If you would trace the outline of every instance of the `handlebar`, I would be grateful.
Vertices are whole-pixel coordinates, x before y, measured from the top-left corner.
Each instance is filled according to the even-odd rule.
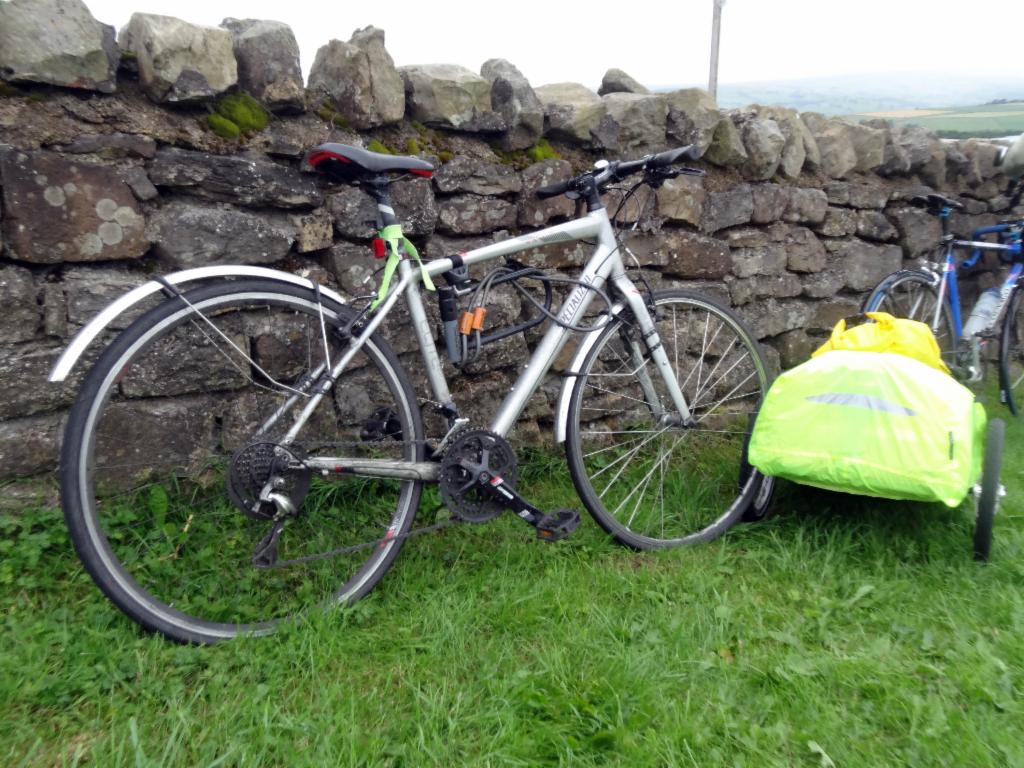
[[[630,161],[599,162],[596,168],[578,176],[537,189],[534,195],[541,200],[572,192],[583,192],[587,186],[593,184],[600,192],[609,184],[642,171],[646,173],[657,172],[657,176],[664,179],[684,174],[691,175],[705,175],[702,170],[690,168],[670,168],[674,164],[684,160],[697,161],[700,155],[699,149],[692,144]]]

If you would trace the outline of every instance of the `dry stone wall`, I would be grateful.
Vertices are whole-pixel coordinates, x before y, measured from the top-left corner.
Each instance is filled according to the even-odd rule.
[[[881,277],[930,251],[940,234],[935,220],[905,204],[908,196],[934,189],[959,196],[969,207],[954,223],[960,233],[1009,215],[1008,184],[994,169],[995,147],[982,142],[943,143],[925,131],[877,122],[860,125],[773,106],[721,111],[705,92],[695,89],[652,95],[620,70],[608,70],[599,95],[575,83],[532,87],[512,63],[492,59],[477,73],[450,64],[395,68],[379,29],[358,30],[348,42],[332,40],[317,53],[308,89],[302,84],[294,38],[286,25],[230,18],[216,31],[167,17],[137,14],[112,44],[112,30],[94,20],[79,0],[18,0],[0,5],[0,481],[47,476],[55,468],[60,426],[89,360],[63,386],[46,383],[49,369],[72,335],[111,300],[159,272],[212,264],[262,264],[315,277],[348,296],[372,291],[374,264],[367,241],[373,235],[374,205],[359,189],[327,185],[302,165],[306,150],[327,140],[428,157],[439,167],[434,178],[403,181],[393,188],[401,223],[429,259],[570,218],[574,207],[567,199],[536,200],[535,189],[579,172],[600,158],[631,157],[688,142],[701,147],[706,177],[679,177],[658,190],[631,245],[654,286],[692,286],[734,306],[752,326],[776,368],[801,362],[840,317],[856,313],[865,294]],[[485,424],[538,337],[533,332],[498,343],[464,373],[448,368],[455,396],[470,417]],[[228,139],[213,131],[210,113],[241,86],[265,105],[270,121]],[[536,441],[548,427],[560,380],[555,373],[535,396],[517,430],[519,440]],[[573,274],[587,256],[586,245],[563,244],[527,253],[522,261]],[[425,395],[427,388],[405,317],[398,311],[386,331]],[[488,317],[493,324],[516,321],[525,311],[518,295],[500,292]],[[38,13],[55,19],[45,35],[5,35],[5,30],[28,29]],[[997,264],[980,265],[965,293],[991,283]]]

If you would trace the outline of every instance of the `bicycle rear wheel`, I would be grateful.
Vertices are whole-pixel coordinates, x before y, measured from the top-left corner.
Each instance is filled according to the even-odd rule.
[[[336,331],[352,317],[353,310],[324,299],[322,318],[313,290],[257,279],[204,286],[156,306],[114,339],[88,375],[70,414],[61,459],[62,501],[73,544],[94,581],[121,610],[146,628],[181,642],[209,643],[244,633],[267,633],[281,620],[320,605],[357,600],[374,586],[396,557],[402,542],[391,538],[410,529],[422,490],[419,482],[358,477],[331,480],[312,473],[301,462],[309,455],[418,460],[422,449],[422,421],[409,379],[386,342],[374,337],[363,347],[310,416],[293,443],[282,440],[320,379],[326,354],[336,363],[348,345]],[[286,517],[277,544],[280,567],[258,568],[254,558],[279,506],[258,498],[276,479],[274,490],[287,496],[298,509]],[[293,406],[274,422],[273,415],[294,396]],[[346,547],[352,549],[331,557],[317,556]]]
[[[955,363],[956,340],[953,320],[948,300],[943,300],[938,325],[934,325],[936,307],[939,297],[933,278],[930,274],[920,271],[904,270],[888,276],[879,283],[864,303],[863,312],[884,311],[896,317],[920,321],[932,327],[944,361],[952,368]]]
[[[1017,287],[1013,292],[1004,318],[999,341],[1000,378],[1001,398],[1014,416],[1020,416],[1024,408],[1024,289]]]
[[[770,383],[760,346],[745,325],[729,310],[702,296],[679,290],[656,292],[656,327],[696,423],[689,427],[674,425],[662,417],[673,411],[667,388],[635,326],[619,317],[601,332],[582,365],[569,404],[566,447],[571,474],[580,497],[595,520],[621,543],[639,549],[664,548],[710,540],[724,533],[745,511],[766,479],[745,463],[748,429]]]

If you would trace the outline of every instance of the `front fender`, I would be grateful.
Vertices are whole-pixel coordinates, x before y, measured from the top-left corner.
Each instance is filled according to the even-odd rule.
[[[570,396],[577,379],[576,375],[580,370],[587,355],[593,347],[603,329],[608,326],[604,323],[602,327],[584,335],[570,364],[568,372],[564,375],[565,379],[563,383],[556,410],[556,414],[554,435],[556,443],[561,443],[565,441]],[[615,318],[626,306],[623,302],[618,302],[612,306],[609,314]]]
[[[55,364],[49,376],[49,382],[60,382],[64,381],[87,348],[104,329],[120,315],[150,295],[165,288],[159,281],[148,281],[112,302],[77,333]],[[269,268],[234,265],[225,265],[195,268],[166,275],[164,279],[174,285],[210,279],[230,277],[259,277],[311,288],[312,280]],[[338,293],[321,286],[320,293],[341,304],[348,303]]]

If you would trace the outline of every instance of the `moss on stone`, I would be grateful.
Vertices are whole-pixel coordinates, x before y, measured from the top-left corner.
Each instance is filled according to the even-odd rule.
[[[430,130],[426,127],[423,123],[416,120],[412,120],[410,124],[413,129],[417,131],[420,136],[425,139],[429,139]]]
[[[373,152],[385,154],[394,154],[385,144],[374,138],[369,140],[366,145],[366,150]]]
[[[440,150],[436,153],[440,162],[445,163],[450,162],[454,157],[454,153],[448,150]]]
[[[418,140],[414,138],[407,139],[405,150],[407,155],[419,155],[422,149]]]
[[[324,102],[317,108],[316,113],[320,118],[326,122],[331,122],[336,114],[327,102]]]
[[[207,118],[207,124],[212,131],[217,135],[226,139],[236,139],[240,137],[241,131],[238,125],[218,113],[212,113]]]
[[[538,162],[550,159],[561,159],[561,155],[552,147],[547,140],[542,138],[532,147],[525,150],[526,155],[534,162]]]
[[[244,91],[224,96],[216,105],[216,112],[223,118],[233,123],[241,133],[247,134],[259,132],[265,129],[269,120],[269,115],[259,102],[249,94]]]

